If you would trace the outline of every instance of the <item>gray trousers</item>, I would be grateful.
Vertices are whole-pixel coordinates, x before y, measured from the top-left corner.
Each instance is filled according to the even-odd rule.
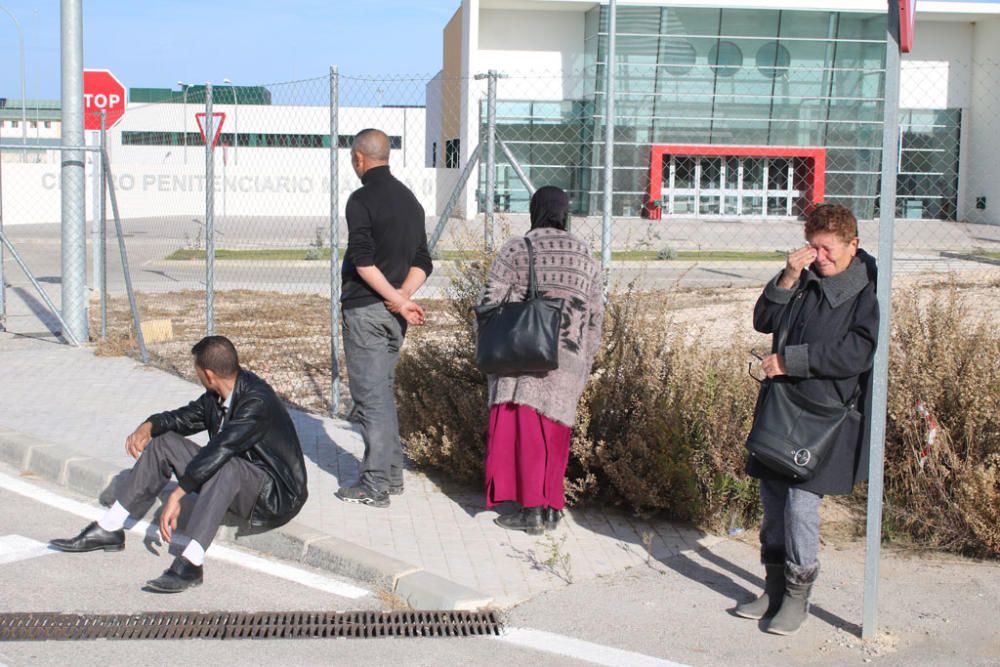
[[[232,457],[199,490],[192,512],[182,531],[205,549],[210,545],[228,509],[242,518],[249,518],[266,477],[264,472],[245,459]],[[172,475],[181,476],[201,447],[172,431],[150,440],[118,491],[116,500],[131,513],[135,510],[141,512],[162,490],[170,480]]]
[[[761,479],[760,484],[760,495],[763,507],[763,518],[760,533],[762,549],[762,558],[766,563],[769,559],[768,554],[784,553],[787,574],[795,583],[810,583],[815,580],[819,570],[818,556],[820,519],[818,510],[823,496],[802,489],[783,481]]]
[[[351,396],[354,402],[353,419],[361,424],[365,449],[360,468],[359,481],[377,492],[387,491],[390,485],[402,485],[404,460],[399,435],[399,427],[394,392],[395,369],[406,332],[406,322],[402,317],[390,313],[381,302],[367,306],[343,310],[343,332],[344,350]]]

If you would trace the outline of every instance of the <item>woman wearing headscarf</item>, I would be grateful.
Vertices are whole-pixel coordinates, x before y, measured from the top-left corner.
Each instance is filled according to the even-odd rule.
[[[521,510],[494,519],[499,526],[535,535],[556,527],[565,508],[564,478],[569,456],[571,433],[579,401],[600,342],[604,305],[600,268],[587,244],[569,232],[569,198],[561,188],[548,186],[538,189],[530,200],[531,230],[526,234],[533,248],[539,293],[564,300],[557,369],[548,372],[506,376],[487,375],[490,412],[485,469],[486,509],[507,501],[516,501]],[[529,257],[525,237],[511,239],[500,249],[488,273],[481,304],[523,300],[528,287]]]
[[[790,253],[785,268],[766,285],[753,311],[754,328],[761,333],[773,334],[772,352],[761,361],[762,372],[769,378],[782,378],[811,400],[828,404],[845,404],[853,399],[857,412],[840,427],[828,458],[811,480],[798,482],[775,473],[751,456],[746,471],[759,479],[763,516],[760,534],[762,563],[766,569],[765,590],[759,598],[736,606],[736,615],[752,619],[769,618],[767,632],[784,635],[795,633],[808,616],[808,602],[819,571],[819,506],[824,495],[848,495],[857,482],[867,479],[869,443],[867,425],[871,407],[872,367],[879,323],[879,312],[875,291],[876,261],[859,247],[857,222],[851,210],[841,205],[820,205],[809,215],[805,224],[806,245]],[[786,343],[781,351],[774,347],[786,335]]]

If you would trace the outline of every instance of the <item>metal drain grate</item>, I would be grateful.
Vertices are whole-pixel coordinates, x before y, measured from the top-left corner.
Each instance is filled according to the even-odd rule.
[[[0,641],[84,640],[103,639],[230,639],[421,637],[460,637],[498,635],[503,627],[495,611],[390,611],[386,612],[268,612],[246,613],[214,612],[157,612],[127,615],[123,614],[95,615],[51,613],[0,613]]]

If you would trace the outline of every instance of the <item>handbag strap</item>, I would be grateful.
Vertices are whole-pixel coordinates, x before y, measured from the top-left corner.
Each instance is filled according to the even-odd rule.
[[[524,240],[527,248],[529,264],[528,286],[525,300],[532,300],[537,298],[538,293],[536,272],[535,269],[535,257],[532,243],[529,238],[525,235]]]
[[[791,312],[795,302],[805,293],[805,288],[797,286],[792,296],[783,309],[777,332],[777,338],[775,348],[775,353],[783,355],[789,332],[791,325]]]

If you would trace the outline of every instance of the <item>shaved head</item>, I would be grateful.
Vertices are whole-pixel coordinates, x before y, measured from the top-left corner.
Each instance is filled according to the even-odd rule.
[[[370,160],[385,162],[389,161],[390,147],[389,137],[383,131],[376,129],[365,129],[358,133],[354,138],[352,144],[352,149]]]

